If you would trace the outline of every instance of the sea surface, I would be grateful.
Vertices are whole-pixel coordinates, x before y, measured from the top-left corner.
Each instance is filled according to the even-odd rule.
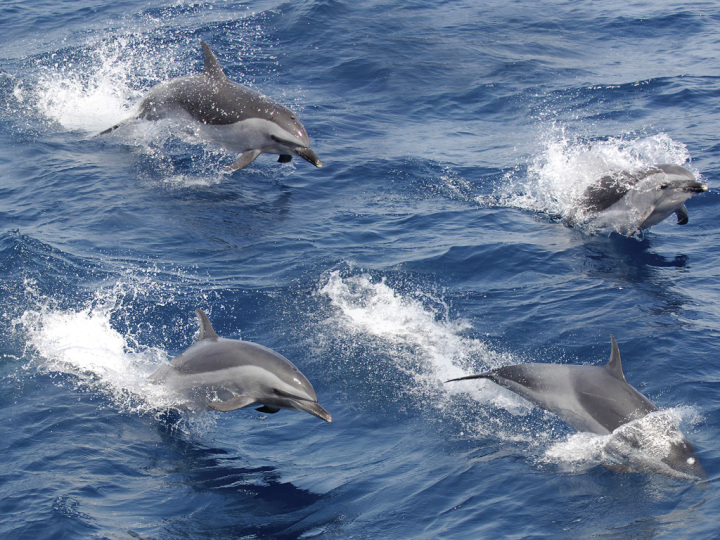
[[[413,538],[717,538],[720,534],[720,219],[720,6],[717,2],[444,0],[382,1],[2,0],[0,12],[0,538],[56,538]],[[520,362],[602,365],[609,358],[611,333],[619,343],[627,380],[662,409],[647,428],[650,441],[662,447],[673,427],[694,443],[709,478],[704,483],[662,474],[609,436],[576,433],[560,420],[486,380],[443,384],[448,379]],[[325,167],[263,155],[241,172],[226,168],[238,157],[177,122],[132,121],[107,136],[97,133],[133,115],[144,93],[160,81],[202,70],[201,39],[212,47],[229,77],[271,96],[299,114]],[[291,410],[270,415],[247,409],[226,413],[173,409],[173,395],[146,378],[197,339],[196,307],[206,310],[219,335],[262,343],[292,360],[310,380],[333,423]],[[683,164],[711,189],[687,201],[691,221],[679,227],[673,217],[631,239],[575,221],[578,195],[590,181],[610,172],[661,163]],[[620,461],[637,472],[622,475],[606,468]]]

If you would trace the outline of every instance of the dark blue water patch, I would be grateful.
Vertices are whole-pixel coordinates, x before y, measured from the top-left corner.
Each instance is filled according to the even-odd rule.
[[[692,110],[698,108],[704,109],[708,103],[715,99],[720,93],[718,86],[718,80],[714,77],[703,77],[683,76],[667,80],[665,85],[658,87],[656,91],[651,94],[650,105],[659,108],[670,106],[682,109]]]
[[[615,85],[608,85],[603,83],[546,92],[530,102],[533,103],[534,116],[543,117],[549,114],[553,117],[566,122],[570,121],[595,122],[602,120],[620,120],[627,122],[647,117],[658,95],[666,92],[676,84],[675,80],[662,78],[655,80],[633,81]],[[607,107],[607,103],[613,103],[613,107]]]
[[[72,292],[77,279],[93,285],[106,278],[107,274],[92,261],[62,251],[18,231],[8,231],[0,236],[0,250],[2,260],[0,266],[7,281],[3,286],[7,293],[6,299],[13,299],[19,310],[27,303],[25,286],[38,289],[33,293],[39,297],[52,297],[72,302]]]
[[[209,448],[170,432],[161,435],[164,442],[178,457],[161,465],[171,473],[168,480],[170,486],[176,486],[180,492],[189,488],[197,494],[192,498],[208,497],[215,502],[206,510],[215,513],[221,508],[222,519],[215,518],[207,526],[207,530],[188,530],[188,523],[168,524],[164,534],[194,536],[199,534],[210,537],[223,537],[247,534],[268,535],[274,536],[306,515],[314,504],[321,500],[321,495],[298,488],[291,483],[282,481],[281,473],[271,466],[249,467],[246,459],[221,449]],[[266,516],[276,516],[281,518],[268,523]]]
[[[190,516],[215,511],[222,506],[225,517],[207,521],[211,530],[220,529],[273,532],[295,522],[298,517],[294,513],[314,504],[320,497],[281,480],[272,466],[249,467],[244,459],[220,449],[210,448],[156,424],[157,434],[153,435],[152,420],[127,426],[124,416],[102,406],[102,396],[81,393],[76,401],[71,385],[65,384],[44,395],[46,406],[37,411],[38,395],[27,391],[23,396],[22,430],[9,437],[7,450],[19,469],[34,475],[43,475],[46,487],[55,486],[48,494],[24,492],[34,498],[33,510],[27,514],[24,525],[5,528],[5,534],[18,535],[55,531],[57,535],[81,534],[88,529],[96,531],[106,529],[118,515],[114,507],[122,502],[136,486],[144,485],[148,513],[133,526],[145,531],[153,530],[163,536],[177,532],[175,523],[184,522],[184,530],[195,528],[194,520],[166,520],[168,509]],[[19,478],[11,477],[5,487],[8,491],[3,498],[3,515],[16,514],[20,500],[11,494]],[[287,523],[267,522],[267,515],[288,515]],[[48,440],[40,452],[28,452],[28,448],[35,448],[38,438]],[[79,447],[72,444],[74,434],[81,433],[85,442]],[[125,477],[123,488],[109,481],[112,476]],[[67,451],[73,446],[81,452]]]
[[[669,39],[675,42],[682,42],[685,38],[698,30],[703,24],[704,17],[696,12],[678,8],[671,10],[659,10],[651,16],[644,13],[639,17],[621,16],[597,20],[601,28],[605,29],[612,38],[620,39],[620,38],[637,40],[643,38],[652,40],[659,39],[665,40]]]

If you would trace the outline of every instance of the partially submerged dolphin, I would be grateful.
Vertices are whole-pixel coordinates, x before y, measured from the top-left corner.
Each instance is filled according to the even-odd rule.
[[[321,168],[323,163],[311,149],[306,129],[292,111],[268,97],[245,86],[229,80],[209,46],[201,41],[204,57],[204,69],[202,73],[171,79],[152,88],[141,102],[139,114],[127,121],[135,119],[158,120],[170,117],[186,117],[199,123],[201,133],[230,151],[242,153],[240,157],[229,167],[234,170],[242,169],[254,161],[261,153],[280,154],[278,162],[289,162],[294,154]],[[105,135],[126,122],[122,122],[100,133]]]
[[[578,431],[607,435],[629,422],[640,419],[658,409],[652,402],[627,383],[622,370],[621,358],[616,340],[611,335],[611,358],[605,366],[547,364],[533,363],[507,366],[479,374],[454,379],[446,382],[481,378],[488,379],[516,393],[536,405],[553,413]],[[697,457],[694,446],[680,433],[680,441],[672,442],[666,456],[661,459],[663,463],[681,474],[703,479],[707,477]]]
[[[256,410],[266,413],[275,413],[282,409],[289,409],[309,413],[331,423],[332,416],[318,404],[317,396],[311,384],[295,365],[279,354],[264,346],[246,341],[222,338],[215,333],[206,314],[199,308],[196,312],[200,325],[200,333],[198,341],[180,355],[151,375],[151,381],[164,384],[201,407],[222,411],[230,411],[247,407],[255,403],[262,404]]]
[[[629,237],[662,221],[674,213],[677,217],[678,224],[683,225],[688,223],[688,214],[684,202],[694,195],[708,190],[708,186],[697,181],[690,171],[678,165],[663,164],[654,166],[634,174],[627,172],[605,176],[596,184],[589,186],[585,192],[582,205],[585,210],[590,213],[589,223],[599,227],[609,227]]]

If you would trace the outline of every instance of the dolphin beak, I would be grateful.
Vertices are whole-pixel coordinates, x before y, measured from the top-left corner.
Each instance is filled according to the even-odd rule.
[[[311,414],[328,422],[332,422],[332,415],[328,412],[316,402],[298,401],[294,403],[298,411],[299,410]]]
[[[708,191],[709,187],[705,184],[696,182],[688,186],[687,185],[686,191],[693,193],[701,193],[707,191]]]
[[[295,153],[302,158],[319,168],[323,166],[322,162],[316,154],[309,148],[295,148]]]

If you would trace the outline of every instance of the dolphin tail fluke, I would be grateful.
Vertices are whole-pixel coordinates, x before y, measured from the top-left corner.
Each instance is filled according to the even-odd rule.
[[[253,149],[254,150],[249,150],[243,153],[229,168],[234,171],[240,170],[246,167],[251,163],[261,154],[261,150]]]

